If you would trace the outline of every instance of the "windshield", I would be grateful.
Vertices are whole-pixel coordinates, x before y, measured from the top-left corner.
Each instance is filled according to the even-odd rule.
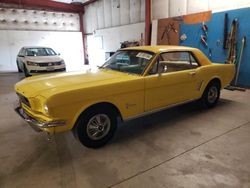
[[[29,56],[51,56],[58,55],[50,48],[29,48],[27,49],[26,50],[26,55]]]
[[[130,73],[135,74],[142,74],[145,68],[150,62],[155,53],[151,52],[137,50],[123,50],[115,53],[101,68],[105,68],[115,70],[117,71]]]

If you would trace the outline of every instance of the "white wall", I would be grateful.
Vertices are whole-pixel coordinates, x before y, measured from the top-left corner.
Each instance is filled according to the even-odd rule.
[[[85,14],[84,18],[85,30],[86,33],[93,33],[95,30],[100,29],[113,27],[135,23],[143,22],[145,19],[145,0],[100,0],[90,5],[85,7]],[[250,7],[250,0],[151,0],[152,4],[152,20],[160,19],[170,17],[178,16],[205,11],[212,10],[212,12],[218,12],[226,10],[235,9],[246,7]]]
[[[236,9],[247,7],[250,7],[250,0],[219,0],[221,1],[215,0],[208,0],[208,9],[213,11],[214,12],[218,12],[227,10]]]
[[[158,25],[158,20],[154,20],[152,21],[152,25],[151,40],[151,45],[157,45],[157,39]]]
[[[105,61],[105,49],[103,47],[103,36],[99,35],[100,36],[90,35],[88,36],[87,37],[88,50],[88,54],[90,65],[88,65],[92,68],[95,68],[97,66],[102,66]]]
[[[152,0],[152,19],[158,19],[177,16],[205,11],[211,10],[213,12],[219,12],[227,10],[243,8],[244,7],[250,7],[250,0]]]
[[[98,1],[94,3],[89,5],[85,7],[84,24],[85,32],[88,33],[93,33],[95,30],[100,29],[120,26],[123,25],[132,24],[141,22],[145,20],[145,0],[98,0]]]
[[[145,23],[139,23],[135,24],[132,24],[118,27],[96,30],[95,35],[96,36],[102,36],[103,40],[103,48],[107,51],[115,51],[120,48],[120,44],[121,42],[129,40],[129,41],[138,40],[136,41],[140,40],[141,36],[141,33],[145,33],[144,32]]]
[[[170,13],[169,6],[169,0],[154,0],[152,4],[152,19],[165,18],[169,17]]]
[[[139,41],[141,38],[141,34],[144,33],[145,23],[141,22],[143,23],[139,23],[122,26],[104,29],[97,30],[95,31],[95,35],[91,36],[89,36],[87,41],[88,45],[89,60],[91,65],[93,66],[98,65],[102,65],[105,60],[105,52],[114,52],[118,50],[120,48],[121,42],[126,41]]]
[[[18,52],[22,46],[34,46],[39,45],[52,47],[57,53],[61,53],[61,57],[63,57],[65,61],[68,71],[76,71],[84,68],[84,62],[82,42],[82,37],[80,32],[60,32],[38,31],[24,31],[4,30],[0,30],[0,72],[7,71],[17,71],[16,62],[16,56]]]

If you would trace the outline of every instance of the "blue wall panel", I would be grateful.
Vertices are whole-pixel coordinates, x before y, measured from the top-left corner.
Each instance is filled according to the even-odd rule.
[[[228,33],[230,30],[232,21],[237,17],[239,22],[238,29],[238,50],[242,42],[241,41],[243,36],[246,36],[246,43],[243,55],[242,60],[239,77],[239,85],[250,87],[250,20],[250,8],[243,8],[245,9],[240,9],[228,11],[217,13],[212,14],[212,19],[205,24],[208,26],[208,35],[207,39],[208,47],[205,47],[201,42],[200,36],[204,34],[202,27],[202,23],[193,25],[181,23],[180,28],[180,35],[185,34],[187,35],[187,39],[184,41],[180,41],[180,45],[196,47],[203,51],[210,59],[212,61],[216,63],[225,63],[227,54],[227,50],[223,50],[224,26],[224,19],[225,13],[228,13],[229,22],[228,23]],[[209,54],[209,48],[211,49],[212,55],[210,58]]]

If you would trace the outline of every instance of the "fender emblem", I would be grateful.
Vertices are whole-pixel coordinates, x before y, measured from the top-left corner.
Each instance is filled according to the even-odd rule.
[[[131,107],[136,106],[136,104],[135,103],[131,104],[127,103],[125,105],[126,109],[130,108]]]

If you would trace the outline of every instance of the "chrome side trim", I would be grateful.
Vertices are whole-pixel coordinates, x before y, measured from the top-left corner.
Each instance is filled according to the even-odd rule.
[[[157,109],[142,113],[138,115],[130,117],[124,120],[125,121],[130,121],[130,120],[145,116],[151,114],[158,112],[174,107],[181,105],[183,105],[197,100],[198,99],[194,99],[190,100],[187,100],[183,102],[170,105],[168,105],[168,106]]]

